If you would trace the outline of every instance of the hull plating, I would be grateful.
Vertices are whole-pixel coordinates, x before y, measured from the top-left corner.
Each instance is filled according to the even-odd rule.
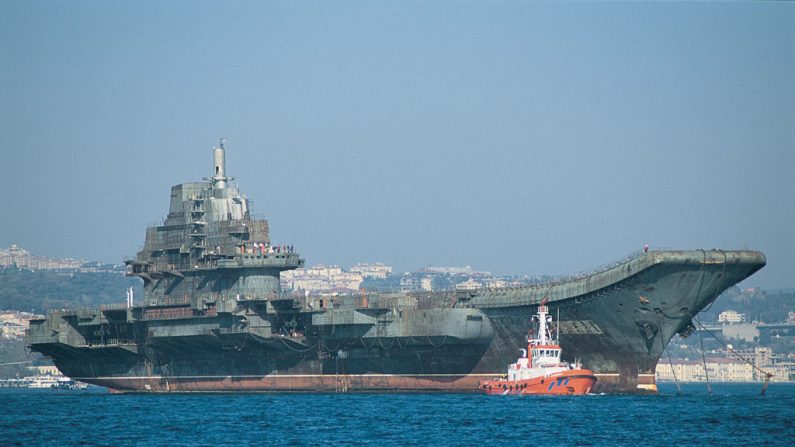
[[[68,339],[66,328],[53,317],[32,327],[31,348],[52,357],[59,368],[70,377],[121,391],[166,392],[212,391],[290,391],[315,392],[364,391],[437,391],[476,392],[479,381],[500,376],[525,345],[529,318],[545,295],[551,298],[548,305],[552,314],[560,313],[559,337],[566,361],[579,360],[599,378],[593,392],[642,392],[654,389],[654,368],[670,338],[690,325],[692,318],[726,289],[764,267],[764,256],[757,252],[692,251],[655,253],[617,266],[606,280],[598,275],[571,282],[521,289],[482,292],[442,309],[430,309],[427,321],[421,319],[423,310],[394,311],[393,325],[404,332],[389,332],[375,325],[370,331],[361,329],[356,320],[295,339],[288,337],[265,338],[250,334],[228,334],[212,328],[221,325],[226,317],[219,315],[171,322],[139,321],[132,345],[83,346]],[[201,325],[200,335],[181,336],[176,329]]]

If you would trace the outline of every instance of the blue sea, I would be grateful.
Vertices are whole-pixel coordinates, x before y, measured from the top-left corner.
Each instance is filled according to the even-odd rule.
[[[713,384],[713,394],[708,394],[705,384],[684,384],[679,394],[673,384],[661,384],[659,395],[643,396],[616,395],[562,396],[494,396],[457,394],[194,394],[179,395],[111,394],[100,388],[76,391],[0,389],[0,445],[103,446],[322,445],[490,446],[495,445],[593,446],[634,445],[795,445],[795,384],[771,384],[765,396],[760,396],[761,384]]]

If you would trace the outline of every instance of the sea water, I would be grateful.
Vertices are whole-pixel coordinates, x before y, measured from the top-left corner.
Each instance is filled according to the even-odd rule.
[[[0,389],[0,446],[19,445],[76,446],[127,446],[156,445],[179,446],[248,445],[397,445],[418,446],[439,445],[482,446],[566,445],[795,445],[795,384],[770,384],[766,396],[760,396],[761,384],[713,384],[711,395],[704,384],[684,384],[680,394],[673,384],[661,384],[659,395],[517,396],[488,396],[476,394],[111,394],[100,388],[72,391],[12,389]]]

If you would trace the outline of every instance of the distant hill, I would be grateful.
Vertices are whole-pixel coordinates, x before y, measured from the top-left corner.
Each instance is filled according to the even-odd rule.
[[[0,268],[0,310],[5,309],[46,313],[49,309],[96,306],[103,303],[124,303],[126,298],[125,293],[127,288],[133,286],[137,303],[143,298],[143,287],[140,279],[127,277],[122,274],[106,272],[87,273],[51,270],[31,270],[11,267]]]
[[[716,301],[699,315],[701,322],[707,324],[717,323],[718,314],[727,310],[733,310],[745,314],[749,322],[755,321],[767,323],[777,323],[786,321],[789,312],[795,311],[795,289],[766,291],[759,289],[750,289],[742,290],[736,286],[721,294]]]
[[[11,378],[19,378],[24,377],[30,374],[27,367],[35,362],[38,363],[47,363],[40,354],[29,352],[26,348],[23,340],[0,338],[0,379]]]

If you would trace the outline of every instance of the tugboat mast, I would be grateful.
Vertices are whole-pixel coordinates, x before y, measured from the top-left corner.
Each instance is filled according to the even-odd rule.
[[[540,345],[546,345],[548,342],[553,341],[548,326],[549,321],[548,312],[548,308],[546,305],[547,299],[545,298],[540,304],[538,310],[537,315],[532,318],[538,318],[539,323],[538,338],[534,340],[531,340],[531,344]]]

